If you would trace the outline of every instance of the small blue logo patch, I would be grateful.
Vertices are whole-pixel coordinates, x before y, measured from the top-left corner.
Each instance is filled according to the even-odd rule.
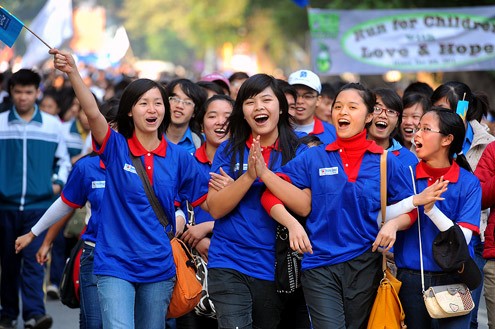
[[[137,173],[135,167],[129,164],[125,164],[123,169],[126,171],[133,173],[137,174],[135,173]]]
[[[305,71],[301,71],[300,74],[301,79],[302,78],[306,78],[307,76],[307,72]]]
[[[335,175],[338,174],[338,167],[332,167],[330,168],[320,168],[319,171],[319,176]]]

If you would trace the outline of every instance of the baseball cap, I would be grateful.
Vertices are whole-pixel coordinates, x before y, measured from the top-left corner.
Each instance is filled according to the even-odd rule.
[[[201,78],[200,81],[205,81],[212,82],[216,83],[230,91],[230,85],[229,81],[226,77],[219,73],[213,73],[206,75]]]
[[[300,70],[295,72],[291,73],[288,79],[288,83],[291,85],[304,85],[316,91],[320,94],[321,92],[321,83],[319,78],[314,72],[307,70]]]
[[[454,226],[445,231],[438,234],[434,240],[432,249],[434,259],[439,266],[446,272],[454,272],[459,275],[462,282],[466,284],[468,288],[472,290],[476,288],[480,285],[482,278],[481,273],[477,265],[470,255],[464,234],[459,226],[455,224]]]

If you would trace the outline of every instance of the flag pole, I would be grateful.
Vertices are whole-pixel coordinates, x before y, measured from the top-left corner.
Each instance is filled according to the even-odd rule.
[[[24,28],[31,33],[37,38],[51,50],[52,49],[53,49],[52,47],[48,45],[45,41],[34,32],[30,29],[27,26],[23,25]]]

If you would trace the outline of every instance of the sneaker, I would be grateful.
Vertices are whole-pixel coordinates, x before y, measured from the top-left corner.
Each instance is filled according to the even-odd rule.
[[[0,320],[0,329],[15,329],[17,324],[17,321],[9,318],[3,317],[1,317]]]
[[[32,318],[27,321],[25,321],[24,326],[25,329],[47,329],[51,328],[53,321],[51,316],[46,314],[44,315],[39,315]]]
[[[52,284],[50,284],[47,288],[47,294],[48,298],[52,300],[56,300],[60,299],[60,293],[59,289],[56,285]]]

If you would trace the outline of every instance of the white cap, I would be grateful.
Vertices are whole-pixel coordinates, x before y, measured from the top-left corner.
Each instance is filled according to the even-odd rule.
[[[316,91],[320,94],[321,92],[321,83],[319,78],[314,72],[307,70],[301,70],[294,72],[290,75],[287,82],[291,85],[298,85],[296,84],[304,85]]]

